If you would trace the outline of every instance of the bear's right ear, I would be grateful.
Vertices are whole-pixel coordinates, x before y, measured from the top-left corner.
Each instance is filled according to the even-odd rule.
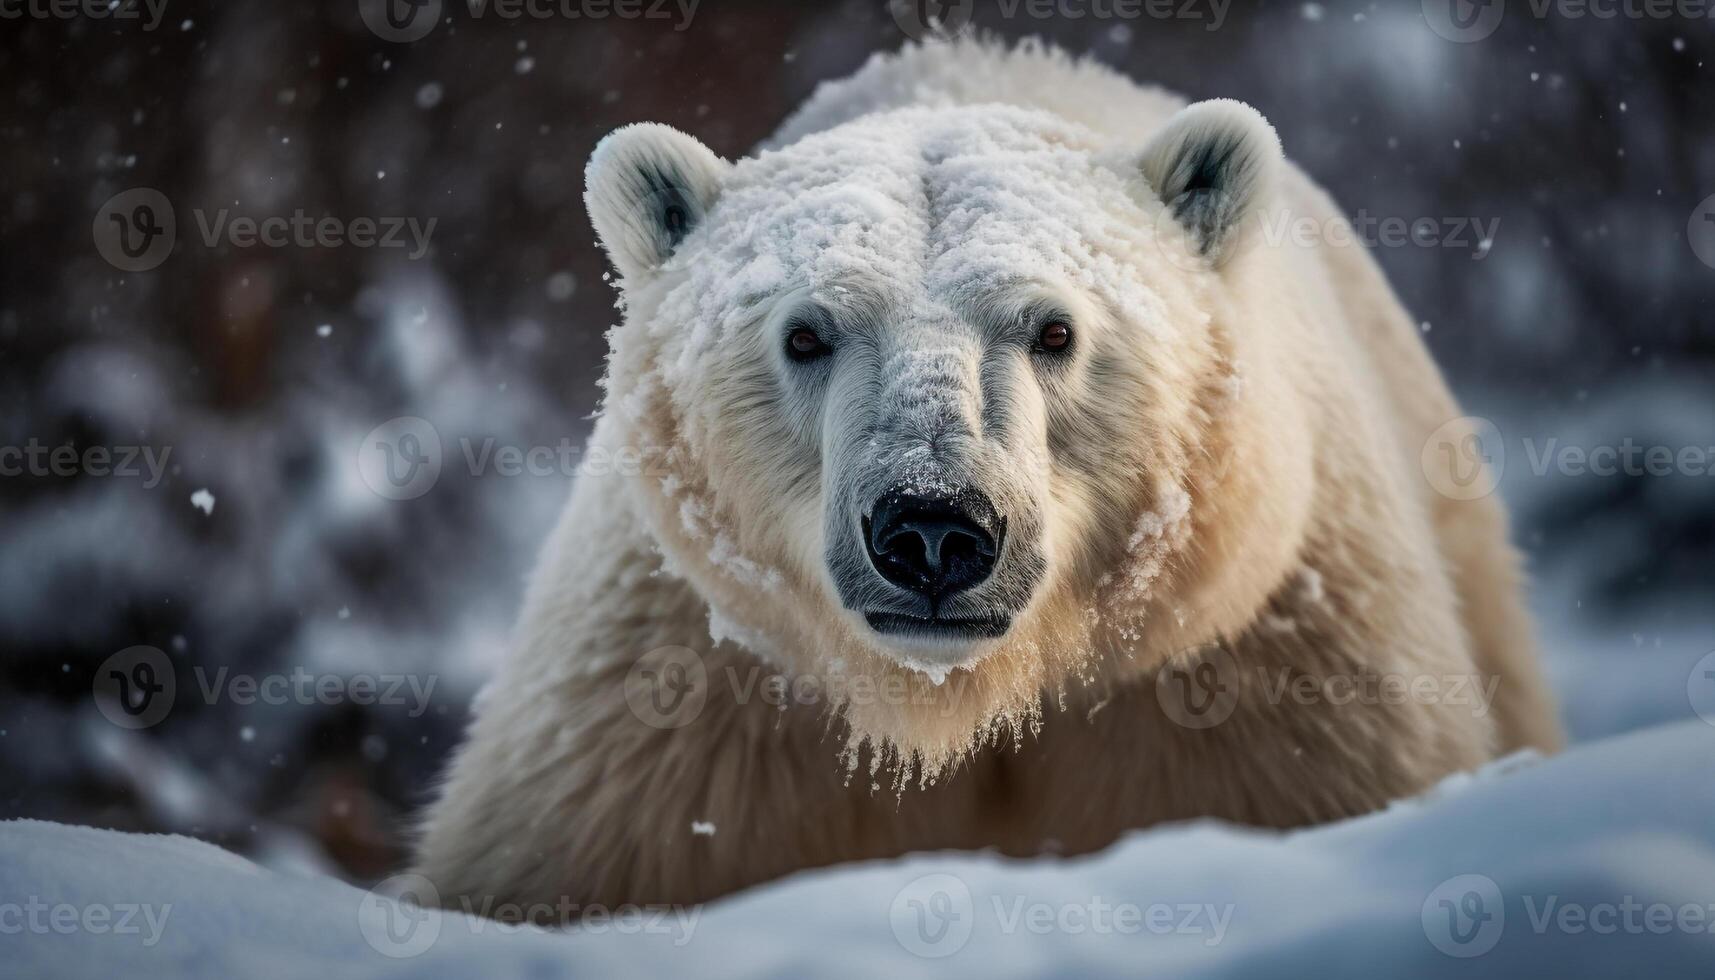
[[[1144,152],[1139,165],[1143,178],[1187,232],[1200,252],[1218,266],[1236,243],[1238,226],[1267,201],[1283,157],[1277,133],[1259,112],[1243,103],[1226,98],[1192,103],[1169,119]]]
[[[586,169],[585,204],[604,249],[624,280],[641,280],[662,265],[682,240],[703,220],[719,195],[721,184],[731,166],[690,135],[661,124],[647,123],[625,126],[609,134],[595,147]]]

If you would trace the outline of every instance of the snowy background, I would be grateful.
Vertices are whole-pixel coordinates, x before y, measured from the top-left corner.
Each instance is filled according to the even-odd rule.
[[[691,19],[477,18],[460,2],[426,38],[394,44],[367,28],[356,0],[166,2],[160,23],[25,17],[0,24],[0,446],[142,447],[167,460],[160,478],[39,473],[0,477],[0,816],[191,834],[270,864],[320,868],[362,885],[399,867],[403,824],[459,735],[470,694],[502,648],[531,558],[571,483],[567,475],[472,474],[462,447],[576,445],[589,424],[613,300],[581,203],[583,162],[599,136],[623,123],[653,119],[689,130],[725,156],[743,155],[815,86],[904,41],[902,23],[877,0],[825,3],[704,0]],[[975,24],[1006,36],[1040,35],[1193,97],[1232,96],[1256,104],[1278,127],[1288,152],[1354,214],[1435,224],[1439,242],[1376,249],[1470,412],[1489,418],[1506,457],[1503,485],[1540,584],[1534,599],[1573,736],[1583,741],[1715,709],[1692,668],[1715,644],[1715,237],[1715,118],[1708,110],[1715,40],[1709,20],[1536,16],[1519,0],[1490,38],[1460,45],[1429,30],[1418,4],[1250,3],[1189,3],[1201,19],[1006,16],[1000,0],[975,0]],[[231,214],[433,219],[429,249],[209,246],[198,225]],[[366,433],[399,415],[428,419],[446,449],[440,480],[412,500],[389,500],[357,464]],[[177,684],[170,714],[137,732],[109,723],[91,692],[109,658],[140,644],[164,651]],[[135,188],[158,189],[177,215],[177,246],[157,269],[121,272],[96,244],[106,201]],[[1697,472],[1602,477],[1536,461],[1544,452],[1629,444],[1709,453]],[[353,696],[242,704],[218,677],[405,678],[399,697],[372,706]]]

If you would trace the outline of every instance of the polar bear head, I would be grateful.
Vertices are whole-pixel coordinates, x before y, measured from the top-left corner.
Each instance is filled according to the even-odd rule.
[[[1143,145],[1121,146],[1051,114],[1015,107],[905,108],[863,117],[734,164],[666,125],[636,124],[607,136],[589,162],[587,205],[620,281],[625,322],[612,332],[605,414],[612,439],[655,461],[632,493],[673,573],[687,578],[710,604],[712,632],[825,686],[855,739],[933,769],[986,737],[1023,724],[1068,681],[1092,683],[1206,639],[1254,612],[1296,544],[1308,454],[1289,398],[1236,398],[1267,311],[1268,258],[1247,258],[1245,218],[1269,205],[1282,163],[1273,129],[1251,108],[1220,100],[1186,106]],[[1260,535],[1279,544],[1242,554],[1233,543]]]

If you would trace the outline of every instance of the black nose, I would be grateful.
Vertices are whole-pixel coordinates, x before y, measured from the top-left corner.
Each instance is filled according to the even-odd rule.
[[[869,560],[886,580],[936,601],[986,580],[994,568],[1005,528],[991,501],[979,491],[968,488],[945,494],[924,495],[896,489],[885,493],[876,503],[863,528]]]

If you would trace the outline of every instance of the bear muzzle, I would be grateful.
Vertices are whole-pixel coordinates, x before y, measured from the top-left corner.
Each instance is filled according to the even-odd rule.
[[[866,609],[865,620],[879,633],[951,639],[977,639],[1002,635],[1010,625],[1010,616],[993,614],[977,617],[946,616],[946,601],[990,579],[1005,541],[1006,522],[987,495],[973,487],[926,489],[900,486],[884,492],[861,521],[864,546],[871,566],[886,581],[926,601],[928,616]]]

